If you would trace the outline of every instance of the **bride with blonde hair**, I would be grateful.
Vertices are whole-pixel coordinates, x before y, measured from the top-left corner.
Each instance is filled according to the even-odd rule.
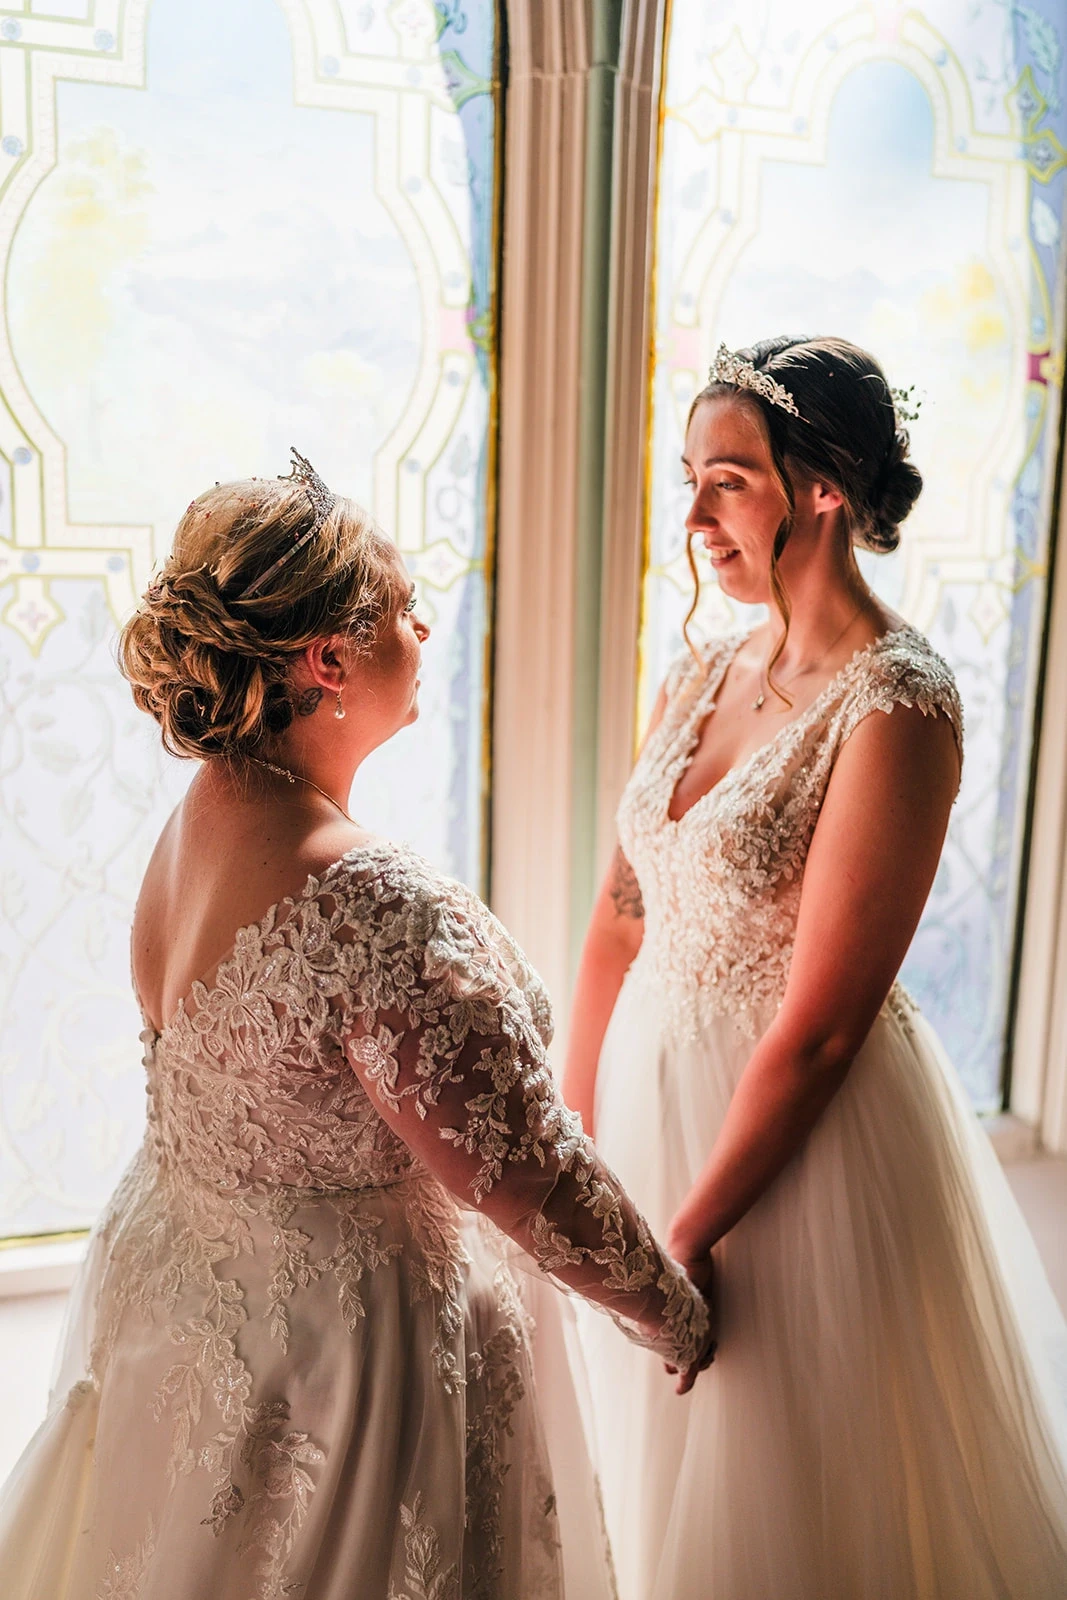
[[[547,1275],[608,1313],[625,1335],[692,1375],[711,1358],[706,1301],[663,1250],[558,1095],[546,1059],[552,1019],[546,992],[515,944],[475,895],[405,848],[365,830],[346,813],[354,771],[373,750],[417,717],[421,649],[428,636],[398,550],[300,458],[292,478],[219,485],[194,500],[179,523],[172,554],[121,635],[120,661],[138,704],[158,721],[166,748],[201,765],[154,849],[134,916],[131,968],[143,1016],[148,1116],[144,1142],[95,1228],[74,1298],[52,1407],[0,1499],[0,1594],[7,1600],[401,1600],[561,1600],[567,1571],[572,1596],[608,1596],[611,1580],[576,1416],[570,1449],[549,1455],[531,1360],[529,1322],[509,1261],[518,1244]],[[589,1512],[575,1539],[574,1484]]]

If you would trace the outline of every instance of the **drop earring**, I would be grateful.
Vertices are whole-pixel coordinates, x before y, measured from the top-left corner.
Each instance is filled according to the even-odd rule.
[[[334,715],[337,720],[343,720],[346,715],[342,702],[342,694],[340,688],[337,693],[335,710]]]

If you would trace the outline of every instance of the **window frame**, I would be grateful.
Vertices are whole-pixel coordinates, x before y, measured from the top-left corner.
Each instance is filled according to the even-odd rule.
[[[547,980],[564,1033],[577,958],[595,887],[614,846],[614,811],[635,755],[640,609],[647,554],[647,476],[656,182],[659,165],[664,51],[670,23],[670,0],[623,3],[613,81],[611,230],[607,239],[581,235],[582,191],[605,162],[587,104],[598,88],[594,0],[573,6],[510,0],[503,242],[500,477],[497,536],[497,636],[494,674],[491,895],[493,905]],[[1067,739],[1054,734],[1067,726],[1067,563],[1053,558],[1067,531],[1062,441],[1053,512],[1042,693],[1036,711],[1029,829],[1020,885],[1015,980],[1010,1004],[1004,1117],[988,1119],[998,1146],[1067,1151]],[[608,282],[605,346],[590,341],[591,302],[575,288],[582,272]],[[582,417],[580,390],[601,384],[600,434]],[[596,606],[580,593],[577,578],[600,566]]]

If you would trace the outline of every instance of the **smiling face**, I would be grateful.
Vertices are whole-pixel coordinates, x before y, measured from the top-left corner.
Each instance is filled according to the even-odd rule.
[[[717,396],[698,403],[687,429],[683,466],[694,497],[685,524],[690,537],[701,537],[723,590],[732,599],[748,604],[766,603],[771,599],[770,574],[775,537],[790,509],[774,465],[765,425],[753,407],[729,396]]]

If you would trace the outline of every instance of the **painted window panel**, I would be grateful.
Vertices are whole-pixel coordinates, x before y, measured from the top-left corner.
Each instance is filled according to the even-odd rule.
[[[658,209],[650,542],[642,634],[641,702],[645,715],[668,662],[681,645],[680,624],[690,597],[683,524],[687,502],[678,461],[688,408],[720,339],[733,348],[773,334],[839,333],[875,351],[896,386],[915,384],[924,401],[911,440],[927,485],[894,556],[861,558],[865,573],[883,598],[931,636],[958,676],[967,719],[966,772],[941,870],[903,975],[937,1025],[977,1106],[998,1105],[1032,736],[1034,686],[1043,626],[1049,518],[1064,340],[1054,286],[1061,281],[1064,171],[1063,42],[1067,8],[1058,0],[1030,6],[938,0],[910,9],[879,3],[843,10],[829,0],[702,6],[695,0],[674,0],[668,44]],[[698,622],[706,631],[746,620],[707,578]]]
[[[137,1016],[128,985],[128,929],[137,887],[156,834],[194,769],[166,758],[113,666],[115,630],[163,556],[188,497],[216,479],[287,471],[290,443],[309,455],[331,486],[365,503],[405,552],[434,632],[426,651],[421,722],[380,752],[352,791],[354,813],[479,887],[481,881],[487,603],[487,487],[493,348],[495,6],[390,0],[322,7],[305,0],[87,0],[47,4],[0,22],[0,242],[8,286],[7,323],[0,340],[0,1237],[78,1227],[90,1221],[138,1139],[144,1109]]]

